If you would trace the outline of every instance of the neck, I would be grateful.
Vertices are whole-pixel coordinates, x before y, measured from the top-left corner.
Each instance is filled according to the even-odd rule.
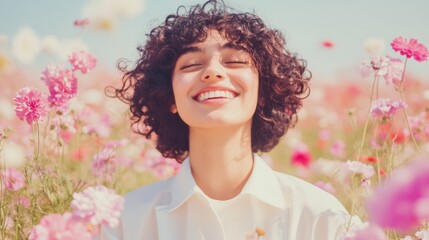
[[[253,156],[251,148],[251,123],[242,126],[219,129],[205,129],[191,128],[190,131],[189,157],[193,176],[196,182],[206,195],[214,199],[223,200],[230,199],[239,194],[247,181],[251,173],[253,165]]]

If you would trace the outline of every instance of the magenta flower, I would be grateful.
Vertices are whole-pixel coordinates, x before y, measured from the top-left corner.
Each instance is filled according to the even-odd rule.
[[[42,73],[41,78],[45,83],[48,87],[50,94],[48,99],[52,106],[60,108],[64,108],[67,107],[68,101],[76,95],[77,91],[77,79],[74,74],[74,72],[69,69],[65,69],[59,65],[48,65]]]
[[[29,124],[31,124],[38,121],[42,118],[46,116],[48,112],[48,105],[46,97],[40,91],[26,87],[19,90],[13,100],[14,102],[14,106],[15,112],[19,119],[24,120]]]
[[[350,230],[346,235],[344,239],[345,240],[370,240],[368,239],[375,240],[388,240],[383,230],[378,226],[374,224],[366,222],[367,223],[362,224],[359,228]]]
[[[74,52],[68,59],[69,61],[72,66],[72,70],[74,71],[78,70],[85,74],[91,70],[96,67],[97,60],[94,56],[89,53],[82,51],[78,51],[80,52]]]
[[[43,217],[38,225],[35,226],[31,231],[29,235],[29,240],[73,240],[77,239],[82,240],[90,240],[92,236],[87,230],[84,224],[77,219],[73,217],[71,213],[66,213],[62,215],[56,214],[47,215]]]
[[[119,223],[119,219],[124,203],[124,198],[117,194],[111,189],[106,188],[106,187],[101,185],[94,187],[90,187],[86,189],[80,193],[74,193],[73,196],[74,200],[70,203],[73,210],[74,215],[95,226],[102,224],[111,227],[116,227]]]
[[[385,117],[389,118],[394,116],[397,110],[403,108],[407,106],[404,102],[387,99],[376,99],[372,104],[370,112],[371,112],[372,117],[376,118],[377,117]]]
[[[417,39],[415,39],[411,38],[408,42],[406,38],[401,37],[397,37],[392,41],[391,46],[394,51],[398,52],[402,55],[407,56],[405,57],[410,58],[412,57],[417,61],[421,62],[427,60],[429,53],[428,49],[422,44],[417,41]]]
[[[385,228],[392,228],[402,232],[407,232],[417,227],[423,221],[429,221],[429,168],[428,159],[420,160],[415,160],[408,167],[400,168],[393,172],[392,176],[380,184],[376,189],[372,197],[368,202],[368,207],[370,220]]]
[[[5,188],[10,190],[17,191],[24,187],[26,185],[25,182],[25,178],[24,174],[20,171],[13,168],[9,168],[7,169],[1,170],[0,175],[1,182],[4,186]]]
[[[297,165],[305,167],[309,167],[310,164],[312,159],[311,153],[308,151],[307,147],[299,147],[295,149],[292,151],[291,162],[293,165]]]

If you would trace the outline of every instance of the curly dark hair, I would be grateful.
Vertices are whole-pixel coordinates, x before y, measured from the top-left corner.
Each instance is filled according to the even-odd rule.
[[[271,150],[279,141],[289,128],[295,124],[297,119],[296,115],[297,111],[302,105],[302,99],[308,96],[309,92],[308,81],[311,77],[311,73],[306,70],[306,62],[290,52],[285,48],[286,42],[279,30],[269,28],[258,16],[252,13],[241,13],[227,7],[222,0],[210,0],[203,4],[193,6],[188,10],[183,6],[179,7],[175,14],[167,16],[163,23],[151,30],[144,45],[137,47],[140,56],[134,69],[129,70],[119,62],[118,67],[124,72],[123,81],[121,88],[113,88],[113,96],[118,98],[130,105],[131,117],[133,124],[143,124],[144,128],[138,128],[137,132],[149,139],[153,133],[156,134],[157,148],[164,157],[174,158],[180,163],[189,149],[189,127],[177,114],[173,114],[170,109],[174,102],[174,98],[172,86],[172,75],[176,61],[186,47],[194,43],[201,42],[205,40],[210,30],[216,30],[229,41],[243,48],[251,55],[259,74],[259,83],[258,104],[252,120],[251,141],[253,152],[266,152]]]

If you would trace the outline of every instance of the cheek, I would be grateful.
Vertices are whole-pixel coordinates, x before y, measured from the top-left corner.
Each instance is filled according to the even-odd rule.
[[[192,86],[192,82],[190,81],[189,80],[189,76],[184,74],[180,74],[182,75],[175,76],[173,77],[172,82],[172,86],[174,97],[177,106],[178,105],[182,105],[184,100],[186,99],[190,90]]]
[[[249,95],[253,100],[257,101],[258,96],[259,82],[259,78],[258,74],[252,71],[245,71],[247,72],[243,72],[240,76],[240,80],[241,78],[240,84],[244,91],[249,93]]]

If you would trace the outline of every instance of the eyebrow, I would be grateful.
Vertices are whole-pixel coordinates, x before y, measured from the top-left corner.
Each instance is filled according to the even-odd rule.
[[[196,53],[204,51],[199,47],[195,46],[188,46],[190,47],[185,47],[182,51],[180,55],[181,56],[185,54],[192,53]],[[226,49],[241,50],[246,51],[243,47],[236,44],[230,43],[232,42],[228,42],[226,43],[220,47],[220,50]]]

